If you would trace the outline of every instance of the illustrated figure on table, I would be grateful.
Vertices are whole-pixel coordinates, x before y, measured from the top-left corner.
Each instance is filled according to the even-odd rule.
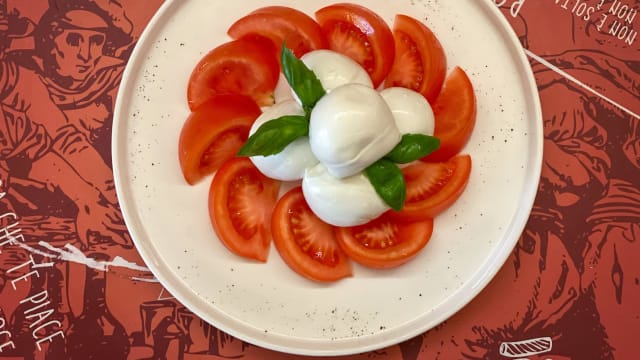
[[[29,215],[29,209],[39,208],[42,216],[44,206],[38,206],[47,198],[46,189],[49,193],[62,192],[73,202],[78,202],[78,237],[86,247],[92,242],[111,240],[130,247],[126,233],[118,218],[117,201],[110,167],[90,141],[92,129],[98,128],[81,119],[65,116],[63,100],[72,106],[71,98],[80,101],[85,100],[84,93],[66,97],[60,94],[63,90],[53,91],[53,83],[66,77],[46,77],[44,72],[30,66],[40,62],[65,74],[70,74],[77,78],[84,70],[93,72],[93,66],[77,64],[70,60],[75,55],[71,51],[74,43],[80,45],[79,30],[73,31],[73,22],[85,13],[70,11],[60,15],[58,21],[51,20],[50,11],[43,15],[44,22],[39,23],[34,31],[35,35],[44,32],[43,27],[50,27],[59,35],[50,42],[59,46],[46,47],[46,43],[36,46],[36,51],[10,48],[4,53],[2,102],[5,120],[4,125],[8,127],[3,133],[9,148],[3,151],[3,160],[11,166],[10,174],[17,179],[40,182],[47,186],[31,204],[23,204],[22,216]],[[103,229],[90,229],[92,221],[101,221]],[[37,50],[48,50],[46,56],[35,56],[41,54]],[[29,54],[34,61],[28,62],[23,58]],[[104,34],[93,34],[97,39],[104,38]],[[51,56],[59,60],[52,65]],[[98,25],[102,28],[107,24],[103,21]],[[122,232],[115,236],[114,229]],[[63,208],[57,213],[66,213]],[[112,77],[102,75],[101,79]],[[50,213],[53,206],[47,206]],[[102,93],[96,90],[93,95]],[[100,217],[101,212],[108,216]],[[27,192],[33,188],[25,187]],[[13,133],[19,135],[10,138]],[[106,208],[111,213],[104,213]]]
[[[133,45],[132,25],[121,7],[117,7],[115,2],[107,1],[95,1],[106,7],[90,6],[92,2],[82,1],[58,1],[45,12],[35,30],[35,51],[38,56],[33,58],[33,67],[40,74],[54,102],[65,114],[68,120],[79,129],[99,152],[107,164],[110,164],[110,140],[112,113],[116,91],[122,76],[125,64],[125,58]]]

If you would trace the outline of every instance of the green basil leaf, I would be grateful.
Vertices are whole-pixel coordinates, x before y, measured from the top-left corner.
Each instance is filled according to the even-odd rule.
[[[281,61],[283,73],[289,84],[300,100],[304,109],[309,111],[316,103],[326,93],[315,73],[311,70],[299,59],[294,55],[292,51],[283,45],[281,53]]]
[[[401,210],[404,204],[406,195],[406,186],[404,177],[400,169],[395,163],[388,159],[383,158],[366,168],[364,172],[373,186],[379,196],[393,209],[397,211]]]
[[[305,116],[292,116],[285,116],[265,122],[248,139],[238,152],[238,156],[266,156],[276,154],[282,151],[288,145],[295,140],[308,134],[309,125]]]
[[[385,156],[396,163],[405,164],[419,159],[429,154],[438,149],[440,145],[440,141],[438,138],[421,134],[404,134],[401,141],[390,153]]]

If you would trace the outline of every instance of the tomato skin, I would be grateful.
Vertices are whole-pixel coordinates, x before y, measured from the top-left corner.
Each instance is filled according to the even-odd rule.
[[[443,47],[433,32],[423,23],[409,16],[398,14],[394,20],[393,33],[395,41],[395,56],[393,65],[385,81],[385,87],[392,87],[397,86],[409,88],[420,93],[432,104],[436,99],[442,87],[446,76],[447,62]]]
[[[232,38],[237,39],[253,35],[259,35],[269,39],[273,42],[279,57],[279,51],[285,41],[287,47],[292,50],[295,55],[299,57],[310,51],[320,49],[324,49],[328,47],[327,41],[315,20],[306,14],[294,8],[283,6],[267,6],[256,10],[241,18],[234,22],[229,28],[227,32]]]
[[[397,220],[385,213],[378,218],[366,224],[352,227],[344,227],[336,228],[336,236],[343,250],[355,261],[363,265],[374,268],[394,268],[406,263],[415,257],[426,245],[432,236],[433,228],[433,219],[428,218],[420,221],[412,222],[403,222]]]
[[[211,223],[220,240],[229,250],[237,255],[262,262],[266,262],[268,256],[271,239],[270,219],[278,196],[280,183],[261,174],[249,159],[245,157],[238,157],[225,162],[214,177],[209,190],[208,204]]]
[[[407,197],[402,211],[389,213],[391,217],[404,221],[418,221],[429,218],[434,218],[455,203],[464,191],[469,180],[472,167],[472,161],[470,156],[465,154],[456,156],[445,162],[437,163],[417,161],[402,169],[407,188]]]
[[[360,64],[369,74],[373,83],[374,87],[378,87],[386,77],[393,63],[395,50],[393,35],[387,23],[378,15],[372,11],[362,6],[349,3],[331,4],[320,9],[314,14],[328,41],[330,49],[341,53],[351,58]]]
[[[190,76],[187,91],[187,97],[189,108],[194,110],[208,99],[217,94],[236,94],[249,96],[261,106],[272,105],[274,100],[273,95],[279,76],[280,67],[278,61],[273,55],[272,48],[265,46],[263,42],[248,38],[231,41],[223,44],[208,52],[198,63],[194,68]]]
[[[334,227],[322,221],[311,211],[304,198],[301,187],[299,186],[290,190],[279,200],[273,213],[271,226],[274,243],[281,257],[289,267],[299,274],[314,281],[325,282],[335,281],[352,275],[351,261],[338,244],[334,232]]]
[[[433,105],[433,109],[435,118],[435,125],[434,136],[440,139],[441,143],[439,149],[424,158],[424,160],[437,162],[444,161],[459,153],[467,143],[475,126],[477,109],[476,98],[473,86],[468,76],[462,68],[457,67],[448,75],[441,92]]]
[[[187,183],[193,185],[214,172],[226,161],[234,156],[247,139],[250,128],[257,117],[261,114],[261,110],[253,100],[243,95],[224,94],[226,95],[216,95],[207,101],[190,114],[182,127],[179,138],[178,155],[182,173]]]

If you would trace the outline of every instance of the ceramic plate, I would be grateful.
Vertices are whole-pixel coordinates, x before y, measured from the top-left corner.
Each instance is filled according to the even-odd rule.
[[[376,271],[356,266],[354,277],[331,284],[316,284],[297,275],[285,265],[274,248],[266,265],[246,261],[229,253],[216,238],[209,221],[206,201],[209,181],[189,187],[182,178],[177,156],[178,134],[187,115],[186,88],[191,69],[208,50],[228,40],[225,30],[234,20],[259,7],[274,4],[295,7],[309,14],[332,1],[184,0],[165,3],[144,32],[128,64],[119,93],[113,128],[113,159],[117,187],[125,218],[139,252],[159,280],[180,302],[208,322],[238,338],[260,346],[289,353],[320,355],[351,354],[384,347],[420,334],[448,318],[475,297],[500,268],[512,250],[528,218],[539,179],[542,153],[542,124],[537,92],[529,65],[514,33],[491,1],[367,0],[357,1],[381,15],[390,25],[398,12],[426,20],[445,48],[449,67],[458,65],[466,69],[476,88],[478,103],[477,125],[465,151],[472,155],[474,165],[468,187],[456,205],[437,218],[431,242],[413,262],[394,270]]]

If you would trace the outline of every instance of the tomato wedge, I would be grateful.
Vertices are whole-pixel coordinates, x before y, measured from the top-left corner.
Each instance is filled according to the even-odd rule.
[[[251,125],[260,114],[261,110],[251,98],[241,95],[224,94],[226,95],[216,95],[207,101],[190,114],[183,125],[179,138],[179,161],[184,178],[192,186],[204,177],[213,173],[226,161],[234,156],[247,139]]]
[[[329,44],[329,48],[351,58],[357,62],[368,72],[375,88],[379,86],[387,75],[393,63],[395,50],[393,34],[384,19],[372,11],[360,5],[343,3],[326,6],[320,9],[314,14]]]
[[[230,26],[227,32],[232,38],[237,39],[247,36],[256,35],[264,36],[273,42],[277,50],[281,49],[283,42],[298,58],[312,50],[328,48],[328,44],[319,26],[314,19],[302,12],[293,8],[284,6],[268,6],[260,8],[239,19]]]
[[[409,16],[398,14],[394,20],[393,33],[395,41],[395,56],[393,65],[385,81],[385,87],[393,87],[397,86],[411,89],[420,93],[432,104],[438,95],[445,79],[447,66],[445,53],[438,39],[425,24]]]
[[[301,187],[296,187],[289,191],[278,201],[272,217],[272,231],[274,243],[281,257],[289,267],[299,274],[309,279],[322,282],[335,281],[352,275],[351,262],[337,243],[334,232],[334,227],[320,220],[310,209],[304,198]]]
[[[261,106],[271,105],[274,100],[273,95],[279,76],[280,69],[278,61],[273,55],[273,49],[261,42],[250,39],[240,39],[225,43],[208,52],[197,64],[191,74],[188,85],[187,94],[188,104],[191,110],[195,109],[212,96],[218,94],[237,94],[249,96]]]
[[[353,227],[342,227],[336,229],[336,236],[341,247],[353,260],[363,265],[374,268],[390,268],[399,266],[413,259],[426,245],[430,239],[433,231],[433,219],[426,219],[414,222],[402,222],[386,214],[366,224]]]
[[[472,161],[470,155],[458,155],[445,162],[437,163],[417,161],[402,169],[406,184],[407,192],[404,206],[401,211],[388,213],[393,217],[405,221],[417,221],[429,218],[434,218],[452,205],[464,191],[468,182],[472,166]]]
[[[476,99],[473,86],[469,78],[463,69],[456,67],[449,75],[445,81],[443,88],[433,105],[433,109],[435,118],[435,125],[434,136],[439,138],[441,142],[439,149],[424,158],[424,160],[431,161],[445,161],[460,152],[468,142],[476,122]]]
[[[271,240],[270,221],[274,207],[277,201],[280,182],[263,176],[248,158],[234,158],[224,163],[214,177],[209,190],[209,212],[212,225],[221,242],[231,251],[239,256],[264,262],[267,260]]]

